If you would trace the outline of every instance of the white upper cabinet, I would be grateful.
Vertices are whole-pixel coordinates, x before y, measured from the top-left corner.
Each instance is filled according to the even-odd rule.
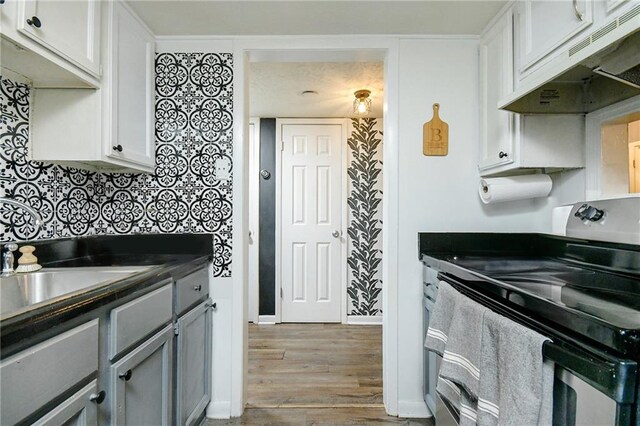
[[[30,38],[70,62],[94,76],[99,77],[100,73],[100,3],[95,0],[18,0],[18,7],[17,28],[20,33]]]
[[[513,58],[513,13],[509,9],[480,40],[480,54],[481,148],[479,166],[481,170],[513,162],[513,149],[515,134],[515,114],[497,108],[498,101],[513,90],[514,63]]]
[[[526,0],[517,3],[517,16],[518,68],[518,73],[521,80],[525,78],[564,50],[573,39],[591,26],[593,22],[593,0],[552,0],[548,1]]]
[[[498,109],[498,102],[514,90],[516,71],[514,61],[518,54],[518,45],[514,39],[515,16],[512,8],[508,8],[483,34],[479,42],[480,90],[480,152],[478,165],[481,176],[501,174],[518,173],[525,169],[559,169],[584,167],[584,119],[582,115],[540,116],[521,115]]]
[[[32,159],[70,165],[80,168],[110,171],[132,171],[153,172],[155,164],[154,101],[154,77],[155,43],[153,35],[139,18],[121,0],[102,1],[103,26],[104,30],[102,49],[103,75],[100,89],[34,89],[30,139]]]
[[[105,156],[118,161],[128,162],[152,168],[154,164],[155,139],[154,134],[154,69],[155,43],[153,34],[127,9],[119,2],[110,2],[111,11],[109,24],[111,34],[108,61],[109,70],[106,79],[106,86],[110,88],[105,97],[104,107],[110,114],[110,120],[105,127],[106,133],[103,146]]]

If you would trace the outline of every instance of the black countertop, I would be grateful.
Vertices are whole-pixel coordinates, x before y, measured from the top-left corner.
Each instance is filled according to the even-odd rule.
[[[204,267],[213,259],[213,239],[211,234],[149,234],[147,235],[99,236],[32,241],[27,243],[36,246],[35,254],[43,267],[121,266],[141,266],[150,265],[148,269],[102,286],[89,287],[86,291],[77,292],[35,305],[30,309],[22,310],[16,314],[7,314],[0,318],[0,347],[3,351],[26,337],[42,332],[63,322],[137,292],[143,292],[150,286],[170,278],[178,279],[197,269]]]

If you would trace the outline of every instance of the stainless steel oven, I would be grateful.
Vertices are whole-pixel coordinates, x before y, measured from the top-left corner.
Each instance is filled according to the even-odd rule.
[[[556,363],[555,373],[553,426],[614,426],[628,423],[629,411],[625,405],[619,403],[593,385],[588,383],[573,372],[576,365],[581,368],[596,361],[601,363],[593,372],[611,368],[611,359],[607,360],[600,359],[602,354],[595,353],[591,354],[582,350],[578,350],[570,356],[565,352],[569,347],[556,351],[551,348],[545,356],[552,360]],[[437,426],[459,425],[459,414],[455,408],[440,398],[435,389],[441,361],[441,357],[429,351],[424,348],[424,386],[425,402],[434,415]],[[438,280],[431,279],[424,283],[424,294],[423,301],[424,315],[423,320],[425,337],[428,326],[430,313],[434,308],[438,287]],[[446,281],[460,289],[460,284],[453,280]],[[425,265],[425,278],[429,275],[433,275],[434,271],[427,271]],[[502,309],[499,313],[510,315]],[[583,363],[578,365],[580,357]]]

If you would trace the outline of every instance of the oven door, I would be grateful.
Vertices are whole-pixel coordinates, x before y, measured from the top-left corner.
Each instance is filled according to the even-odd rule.
[[[556,365],[555,372],[553,426],[585,426],[589,425],[607,426],[620,424],[616,421],[617,415],[617,403],[612,399],[560,366]]]
[[[533,320],[503,303],[497,301],[452,278],[441,274],[440,277],[466,296],[502,315],[512,320],[551,337],[553,342],[544,346],[544,358],[555,363],[554,401],[553,426],[589,426],[593,425],[604,426],[610,425],[621,426],[629,426],[636,423],[633,419],[637,401],[635,393],[637,365],[634,361],[619,358],[596,349],[568,343],[571,339],[557,330],[550,330],[548,326]]]

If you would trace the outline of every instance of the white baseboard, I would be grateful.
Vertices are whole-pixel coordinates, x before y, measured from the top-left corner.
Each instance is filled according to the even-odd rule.
[[[398,401],[398,417],[405,418],[428,418],[432,417],[432,413],[428,408],[425,401],[404,401],[400,400],[402,401]]]
[[[258,324],[276,324],[276,316],[274,315],[259,315],[258,320]]]
[[[381,325],[383,316],[347,316],[347,324],[352,325]]]
[[[231,411],[231,401],[211,401],[207,408],[206,413],[206,417],[210,419],[229,419]]]

